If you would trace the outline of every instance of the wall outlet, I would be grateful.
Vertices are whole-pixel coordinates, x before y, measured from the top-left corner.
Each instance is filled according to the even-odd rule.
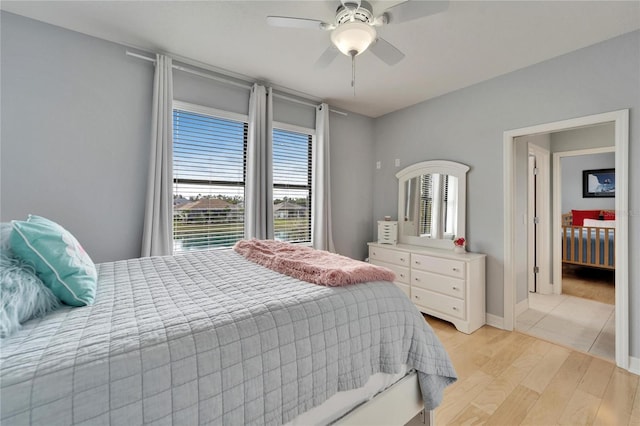
[[[376,164],[376,169],[381,169],[381,161],[377,161]]]
[[[395,159],[395,166],[398,167],[400,166],[400,159]]]

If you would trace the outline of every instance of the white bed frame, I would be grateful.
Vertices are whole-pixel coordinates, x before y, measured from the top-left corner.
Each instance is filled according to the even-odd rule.
[[[435,425],[433,410],[424,414],[424,406],[416,372],[409,374],[387,389],[353,410],[335,423],[340,426],[359,425],[375,426],[406,425],[416,416],[421,415],[412,425],[426,425],[431,426]]]

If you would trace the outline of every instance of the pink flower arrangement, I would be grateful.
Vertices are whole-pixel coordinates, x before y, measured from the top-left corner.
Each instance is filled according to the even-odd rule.
[[[460,247],[464,247],[466,242],[465,238],[463,237],[459,237],[453,241],[455,246]]]

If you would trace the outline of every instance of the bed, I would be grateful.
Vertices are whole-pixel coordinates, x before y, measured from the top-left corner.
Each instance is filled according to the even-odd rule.
[[[598,219],[603,217],[602,212],[596,211],[595,215],[596,219],[589,217],[581,217],[577,222],[574,217],[580,211],[573,211],[562,215],[562,263],[566,264],[605,269],[611,270],[615,269],[615,219],[610,220]]]
[[[378,281],[339,287],[327,287],[300,281],[253,263],[231,250],[188,253],[181,256],[152,257],[97,264],[98,282],[95,304],[83,307],[63,307],[43,317],[26,322],[21,330],[1,342],[0,371],[1,424],[9,424],[231,424],[299,424],[341,422],[363,424],[378,418],[379,423],[406,422],[423,407],[430,411],[439,404],[444,388],[455,380],[455,372],[441,343],[405,294],[391,282]],[[332,400],[343,400],[337,392],[355,391],[381,375],[396,383],[381,385],[385,391],[352,403],[360,407],[340,407],[331,415],[319,414],[304,418]]]

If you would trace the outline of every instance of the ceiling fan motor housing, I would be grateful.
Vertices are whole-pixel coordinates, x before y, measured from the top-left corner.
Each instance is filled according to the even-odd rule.
[[[336,14],[336,23],[338,26],[345,23],[357,21],[369,24],[373,24],[374,18],[371,5],[367,1],[357,2],[347,2],[342,3],[337,9]]]

